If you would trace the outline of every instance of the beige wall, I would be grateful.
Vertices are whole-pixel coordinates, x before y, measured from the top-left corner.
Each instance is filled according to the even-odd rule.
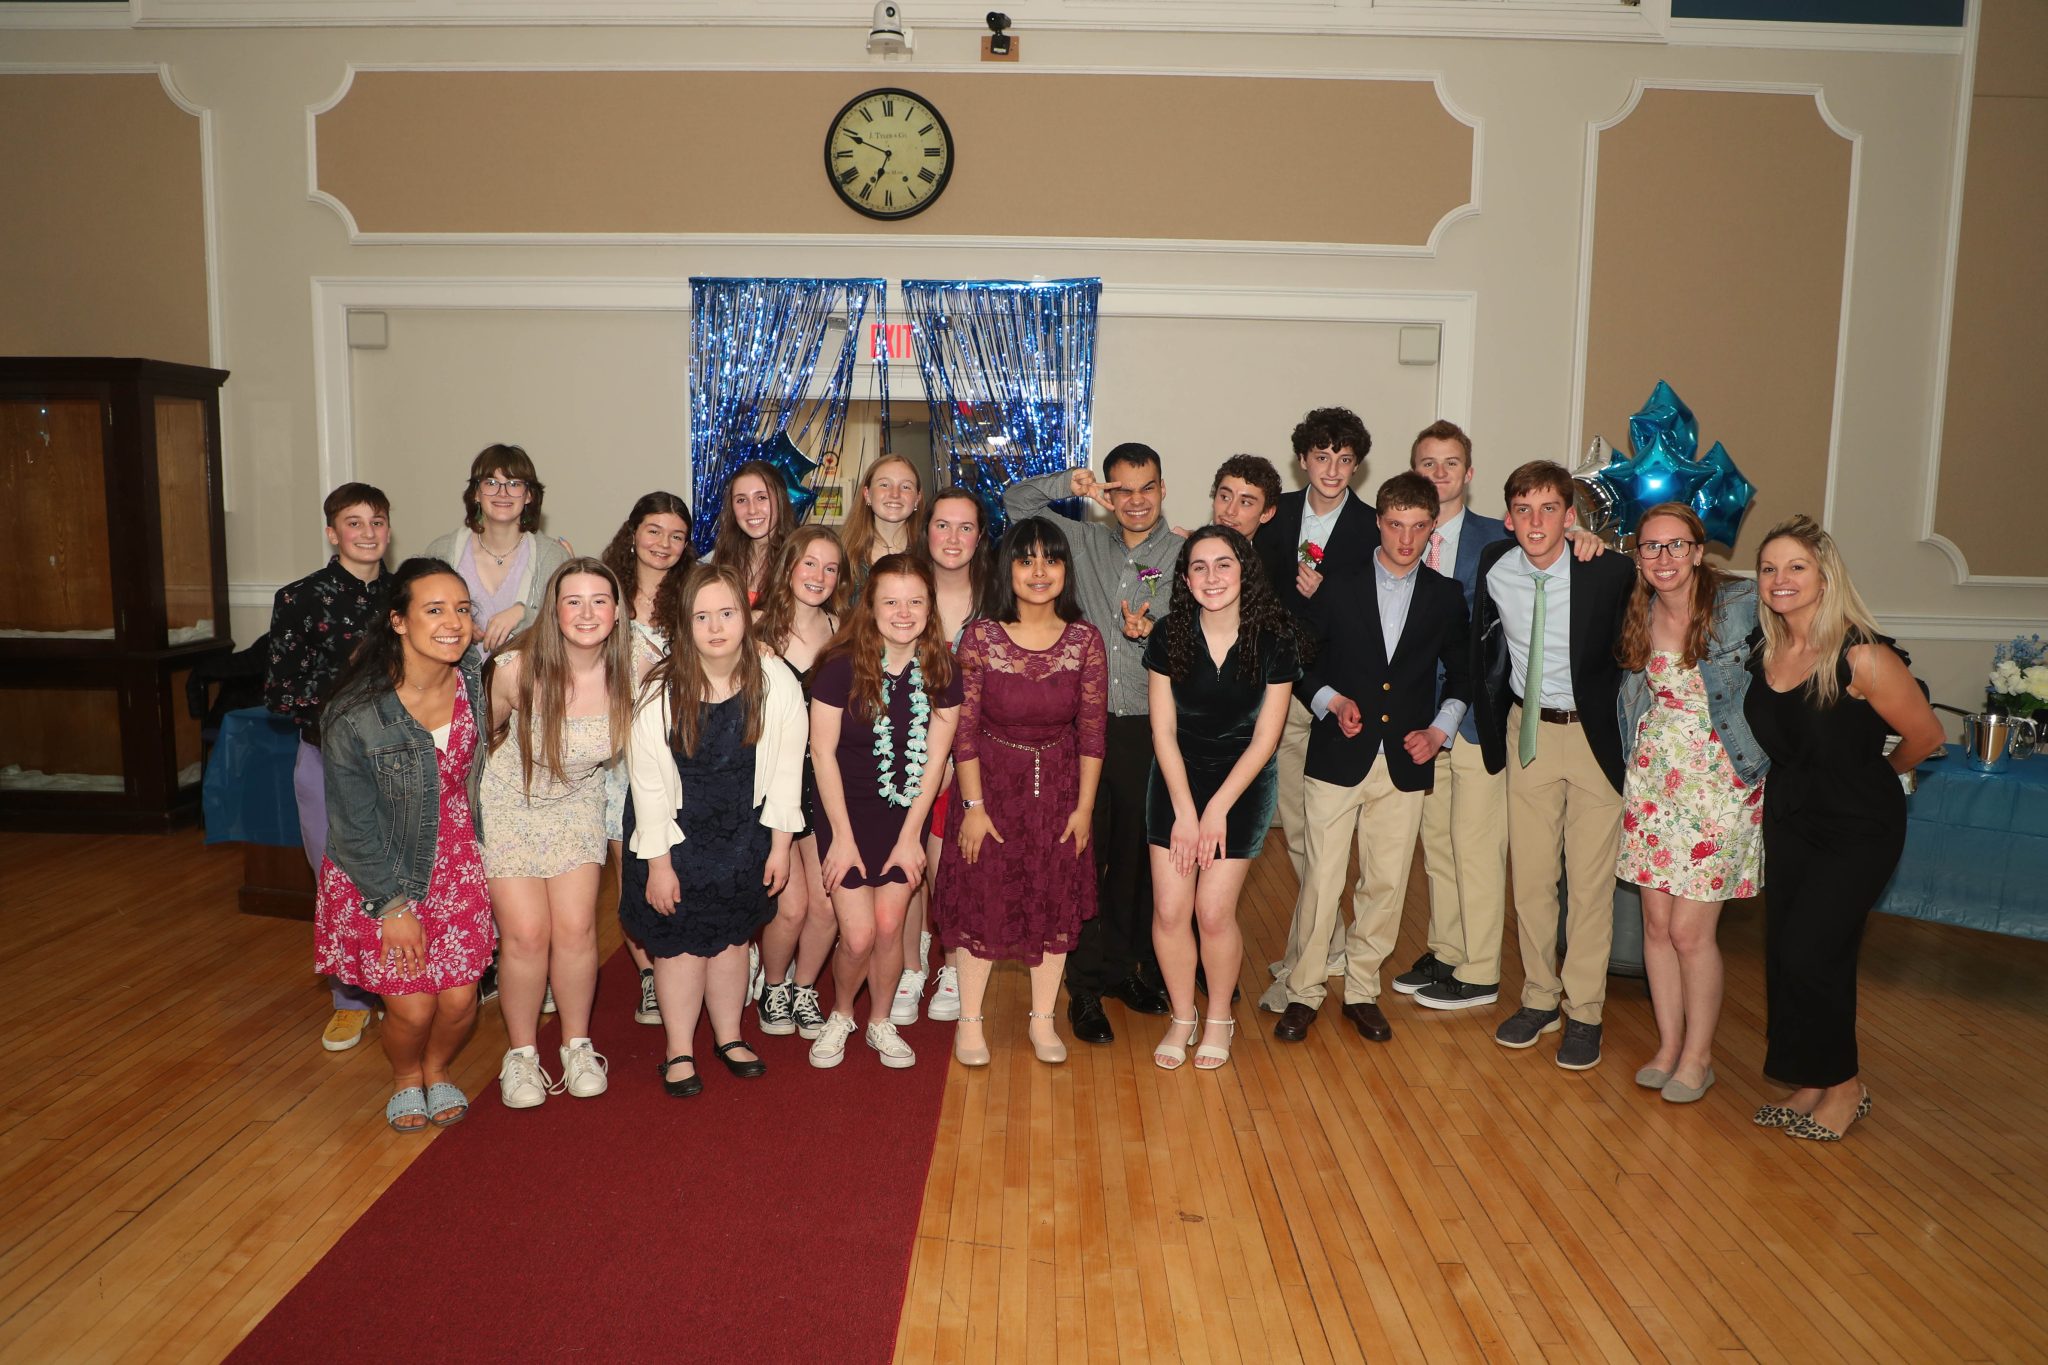
[[[1959,586],[1947,556],[1920,538],[1936,405],[1933,382],[1960,61],[1954,57],[1491,40],[1034,32],[1028,71],[1124,70],[1437,74],[1451,104],[1480,123],[1480,212],[1446,229],[1433,256],[1331,251],[1194,251],[1132,244],[1054,249],[1001,235],[934,242],[889,229],[795,245],[683,239],[642,243],[354,244],[330,207],[307,201],[306,109],[332,100],[350,64],[696,65],[778,69],[851,65],[844,32],[794,28],[364,29],[6,34],[10,63],[169,62],[182,92],[215,114],[229,461],[229,559],[242,635],[261,628],[263,589],[317,562],[323,411],[317,390],[311,279],[612,279],[676,282],[693,273],[997,277],[1100,275],[1111,285],[1240,290],[1262,298],[1315,299],[1347,291],[1464,293],[1478,322],[1471,402],[1481,508],[1498,507],[1498,479],[1522,458],[1570,458],[1573,433],[1588,417],[1572,404],[1587,127],[1615,115],[1637,80],[1819,87],[1835,120],[1862,136],[1831,520],[1869,600],[1910,642],[1938,697],[1970,701],[1992,640],[2020,622],[2048,618],[2048,585]],[[1213,415],[1217,432],[1266,433],[1263,448],[1279,454],[1300,399],[1264,390],[1247,378],[1104,393],[1103,412],[1152,404]],[[974,57],[972,32],[931,30],[911,64],[859,68],[858,80],[914,86]],[[1399,463],[1398,401],[1337,374],[1322,399],[1358,404],[1382,441],[1370,478]],[[1277,351],[1315,355],[1323,323],[1279,321]],[[1213,451],[1167,451],[1176,490],[1205,479]],[[1640,189],[1683,212],[1692,183],[1680,165]],[[1776,497],[1767,449],[1723,436],[1739,461]],[[1712,439],[1729,401],[1690,394]],[[809,180],[818,151],[807,145],[798,163],[761,172]],[[453,476],[475,445],[451,431],[444,457]],[[592,469],[588,477],[637,487],[641,472]],[[1312,221],[1322,185],[1295,195]],[[1325,178],[1356,178],[1349,162],[1332,159]],[[1815,410],[1834,400],[1826,380],[1810,397]],[[1288,240],[1329,240],[1332,233],[1302,230]]]
[[[0,354],[137,356],[200,365],[209,363],[206,267],[203,226],[201,120],[176,106],[155,73],[0,75],[0,168],[6,168],[0,196]]]
[[[2048,316],[2048,77],[2048,5],[2036,0],[1989,0],[1984,9],[1970,109],[1966,190],[1964,194],[1944,420],[1936,528],[1966,556],[1971,574],[2048,577],[2048,538],[2041,533],[2041,476],[2048,464],[2041,450],[2038,413],[2044,354],[2042,328]]]

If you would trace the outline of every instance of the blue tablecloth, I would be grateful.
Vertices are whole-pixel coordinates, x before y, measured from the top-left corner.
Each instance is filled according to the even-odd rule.
[[[1909,800],[1907,841],[1898,872],[1876,908],[1884,912],[2039,940],[2048,940],[2048,755],[2010,764],[2004,773],[1981,773],[1966,764],[1959,746],[1949,746],[1946,757],[1921,766],[1917,791]]]
[[[261,708],[244,708],[226,713],[206,767],[202,797],[206,843],[247,842],[286,847],[302,846],[293,787],[293,771],[300,739],[292,723]]]

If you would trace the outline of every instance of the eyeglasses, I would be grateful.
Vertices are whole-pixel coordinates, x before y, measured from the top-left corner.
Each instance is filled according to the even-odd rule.
[[[1638,542],[1633,551],[1639,558],[1652,559],[1668,555],[1672,557],[1681,557],[1688,553],[1697,543],[1681,539],[1675,539],[1666,542],[1648,541]]]
[[[487,477],[479,481],[479,487],[483,492],[491,494],[504,493],[516,495],[525,492],[528,486],[525,480],[517,479],[500,479],[493,477]]]

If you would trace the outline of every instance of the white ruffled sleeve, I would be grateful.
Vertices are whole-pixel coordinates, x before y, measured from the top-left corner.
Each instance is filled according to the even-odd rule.
[[[681,782],[669,743],[670,720],[666,688],[658,688],[640,704],[633,719],[628,748],[629,787],[635,823],[630,852],[647,861],[660,856],[685,839],[676,819],[682,800]]]

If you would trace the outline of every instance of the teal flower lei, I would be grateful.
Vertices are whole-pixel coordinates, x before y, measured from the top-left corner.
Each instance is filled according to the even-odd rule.
[[[873,752],[878,760],[878,792],[886,804],[908,809],[923,792],[922,778],[927,765],[930,706],[919,659],[913,654],[906,682],[910,689],[911,724],[904,750],[905,788],[899,791],[894,782],[895,755],[890,707],[892,681],[887,674],[883,674],[881,705],[873,728],[875,737]]]

